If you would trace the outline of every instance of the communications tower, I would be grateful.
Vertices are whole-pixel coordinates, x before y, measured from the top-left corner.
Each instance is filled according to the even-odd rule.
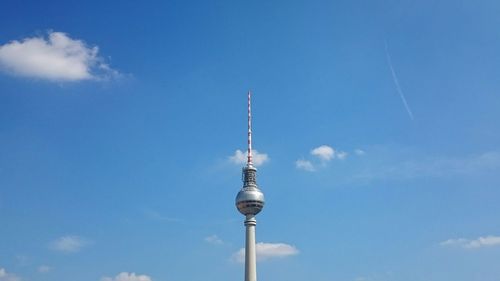
[[[255,216],[263,209],[265,202],[264,195],[258,187],[256,180],[256,175],[257,169],[253,166],[252,157],[252,149],[251,98],[251,93],[249,90],[248,95],[248,153],[246,166],[242,170],[243,187],[238,193],[235,201],[238,211],[246,216],[244,223],[246,229],[245,252],[245,281],[257,281],[256,266],[256,250],[255,233],[256,221]]]

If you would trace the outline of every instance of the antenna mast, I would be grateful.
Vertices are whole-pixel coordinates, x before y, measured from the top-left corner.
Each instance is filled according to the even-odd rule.
[[[251,91],[248,91],[248,153],[247,166],[252,166],[253,162],[252,161],[252,130],[251,125],[252,127],[251,120]]]

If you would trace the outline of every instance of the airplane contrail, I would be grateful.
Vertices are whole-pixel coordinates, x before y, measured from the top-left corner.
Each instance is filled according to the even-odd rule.
[[[392,75],[394,83],[396,87],[397,91],[400,96],[400,97],[411,120],[414,120],[414,118],[411,110],[410,109],[405,97],[401,89],[397,76],[393,67],[390,54],[388,50],[388,45],[386,40],[385,42],[385,49],[388,62]]]

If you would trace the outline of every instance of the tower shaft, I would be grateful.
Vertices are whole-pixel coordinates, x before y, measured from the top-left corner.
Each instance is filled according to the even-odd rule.
[[[255,234],[256,220],[254,215],[248,215],[245,221],[246,231],[245,255],[245,281],[257,281],[256,266],[256,243]]]

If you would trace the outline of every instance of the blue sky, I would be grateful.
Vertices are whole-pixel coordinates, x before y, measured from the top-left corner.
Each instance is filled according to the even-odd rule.
[[[234,198],[241,187],[241,155],[246,143],[246,91],[253,90],[254,146],[260,154],[258,182],[266,197],[266,208],[257,216],[258,274],[261,280],[372,281],[420,280],[495,281],[500,279],[500,187],[500,110],[500,57],[500,5],[495,1],[153,1],[4,1],[0,11],[0,281],[146,281],[241,280],[244,274],[239,252],[244,244],[243,218],[234,207]]]

